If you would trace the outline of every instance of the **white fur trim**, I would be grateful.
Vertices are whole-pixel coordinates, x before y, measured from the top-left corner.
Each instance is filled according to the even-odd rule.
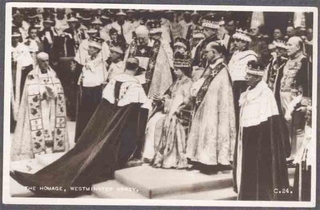
[[[123,82],[123,83],[120,89],[120,95],[119,100],[117,105],[120,106],[124,106],[133,103],[142,103],[142,108],[151,109],[151,103],[149,99],[147,97],[142,87],[136,78],[132,76],[125,74],[119,74],[114,77],[108,84],[103,91],[103,98],[107,100],[114,105],[115,101],[114,90],[116,81],[120,81]]]
[[[233,36],[234,39],[237,39],[242,40],[247,42],[251,42],[252,41],[250,37],[247,35],[239,33],[235,33]]]
[[[247,89],[247,91],[241,94],[239,101],[241,107],[240,116],[240,125],[243,127],[249,127],[258,125],[268,120],[269,117],[279,115],[277,104],[275,100],[274,96],[271,90],[264,81],[260,81],[255,88],[251,90]]]

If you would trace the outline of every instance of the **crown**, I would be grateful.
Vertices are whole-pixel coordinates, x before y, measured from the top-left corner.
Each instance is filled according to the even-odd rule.
[[[238,29],[237,29],[235,34],[233,36],[234,39],[237,39],[242,40],[247,42],[251,42],[252,41],[250,37],[249,32],[246,30],[244,30],[240,28]]]
[[[202,21],[202,27],[205,27],[214,29],[218,29],[220,28],[219,21],[216,17],[217,16],[212,15],[208,15],[204,17]]]
[[[188,52],[183,52],[185,53],[180,52],[176,52],[174,55],[174,67],[179,68],[183,67],[186,68],[192,67],[191,66],[191,60],[190,53]]]
[[[159,20],[150,20],[147,22],[147,26],[149,29],[149,33],[151,34],[162,33],[161,25],[161,21]]]
[[[189,49],[189,44],[188,40],[185,39],[181,37],[176,37],[174,41],[174,47],[178,46],[182,47],[186,49]]]

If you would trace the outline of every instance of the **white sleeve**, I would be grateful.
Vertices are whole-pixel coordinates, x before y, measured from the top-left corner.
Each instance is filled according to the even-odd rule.
[[[109,47],[106,42],[103,42],[102,49],[101,53],[102,51],[103,60],[107,60],[110,56],[110,51]]]
[[[103,95],[102,93],[104,99],[108,100],[109,102],[113,104],[115,103],[114,90],[115,85],[115,81],[113,78],[106,86],[103,91]]]

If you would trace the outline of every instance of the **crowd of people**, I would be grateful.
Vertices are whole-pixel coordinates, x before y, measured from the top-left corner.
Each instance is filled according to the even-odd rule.
[[[27,186],[63,186],[66,191],[36,192],[40,196],[76,196],[76,192],[70,192],[70,186],[89,186],[97,182],[112,178],[114,170],[147,163],[154,167],[197,170],[205,174],[215,174],[220,171],[233,170],[235,189],[240,200],[289,200],[284,194],[274,193],[274,189],[289,189],[288,167],[296,167],[301,179],[310,176],[310,162],[307,158],[310,139],[312,92],[312,13],[291,13],[233,12],[138,10],[76,9],[52,8],[21,8],[13,10],[12,23],[12,61],[11,128],[14,133],[11,157],[13,161],[32,158],[36,155],[64,151],[68,153],[35,174],[30,174],[14,171],[10,175],[20,183]],[[76,121],[75,146],[69,151],[67,120]],[[303,182],[303,190],[300,181],[297,190],[306,200],[310,195],[309,183]],[[302,160],[309,163],[301,167]],[[278,22],[273,21],[282,16]]]

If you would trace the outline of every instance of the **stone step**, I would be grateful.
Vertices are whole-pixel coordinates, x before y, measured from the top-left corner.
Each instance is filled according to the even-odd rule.
[[[98,189],[93,191],[92,197],[107,198],[147,199],[150,198],[173,199],[195,199],[232,200],[236,199],[236,195],[232,189],[232,175],[230,170],[228,174],[205,175],[197,171],[191,171],[171,169],[157,169],[143,164],[142,166],[124,169],[115,172],[115,180],[111,180],[94,185]],[[64,153],[55,153],[38,156],[37,158],[28,160],[16,161],[11,163],[11,169],[28,173],[35,173],[40,169],[61,157]],[[32,197],[34,194],[11,178],[10,179],[10,192],[13,197]],[[293,185],[295,168],[288,168],[289,177],[289,181],[291,188]]]
[[[222,199],[227,198],[231,200],[236,198],[236,195],[233,191],[233,183],[231,170],[226,174],[205,175],[197,171],[191,171],[171,169],[159,169],[151,167],[147,165],[142,165],[142,166],[124,169],[115,172],[115,179],[124,186],[131,187],[135,189],[144,196],[148,198],[172,198],[178,197],[184,198],[184,196],[187,198],[195,196],[200,198],[207,193],[208,193],[217,200],[222,196]],[[290,186],[293,186],[294,173],[295,169],[293,168],[288,168]],[[222,192],[227,191],[226,198],[222,193],[220,197],[219,189]]]
[[[114,180],[101,183],[92,186],[97,190],[93,190],[92,196],[99,198],[122,199],[148,199],[148,198],[139,193],[138,189],[130,188]],[[170,199],[179,200],[236,200],[238,195],[234,192],[232,187],[229,188],[214,190],[203,191],[190,193],[181,193],[161,196],[153,199],[172,200]]]
[[[93,185],[92,195],[99,198],[104,198],[123,199],[146,199],[148,198],[139,193],[137,189],[133,188],[131,188],[122,184],[115,180],[110,180],[105,182],[104,182]]]
[[[175,194],[188,193],[211,190],[223,189],[228,188],[233,186],[231,170],[228,174],[223,174],[207,175],[203,174],[198,171],[191,171],[171,169],[159,169],[151,167],[147,165],[142,165],[142,166],[120,170],[115,172],[115,179],[120,183],[126,186],[131,187],[136,189],[144,196],[148,198],[154,198],[166,196]]]

